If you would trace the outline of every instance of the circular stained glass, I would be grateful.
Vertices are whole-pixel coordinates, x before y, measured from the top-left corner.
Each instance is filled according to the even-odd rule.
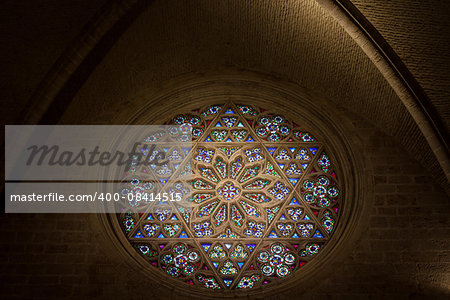
[[[274,282],[287,280],[320,253],[335,230],[342,205],[342,187],[334,164],[325,145],[300,124],[274,111],[250,105],[229,103],[205,107],[174,116],[168,124],[184,125],[193,131],[193,149],[168,149],[168,156],[171,163],[154,170],[159,174],[171,175],[187,159],[186,171],[193,174],[191,199],[192,208],[173,211],[163,209],[150,213],[120,215],[120,221],[129,241],[142,256],[147,259],[150,267],[159,269],[169,276],[187,284],[206,289],[222,290],[231,289],[249,289],[261,286],[269,286]],[[154,186],[148,182],[135,179],[127,190],[148,189]],[[173,187],[177,191],[184,192],[182,185]]]

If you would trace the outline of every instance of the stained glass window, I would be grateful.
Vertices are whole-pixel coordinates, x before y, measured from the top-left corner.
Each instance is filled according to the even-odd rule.
[[[148,261],[150,267],[178,279],[182,283],[209,289],[247,289],[269,285],[273,282],[287,279],[318,255],[326,245],[336,228],[342,205],[342,188],[336,167],[328,149],[308,129],[276,112],[243,103],[225,103],[201,108],[175,116],[168,123],[178,125],[191,124],[194,143],[193,149],[171,149],[169,155],[171,164],[160,170],[168,176],[180,166],[193,173],[191,200],[193,209],[165,210],[140,214],[124,213],[119,217],[125,234],[138,253]],[[153,187],[138,178],[129,184],[134,188],[149,190]],[[181,191],[183,186],[173,187]]]

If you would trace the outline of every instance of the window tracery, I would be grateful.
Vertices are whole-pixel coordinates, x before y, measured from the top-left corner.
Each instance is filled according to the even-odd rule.
[[[123,229],[129,241],[149,263],[163,272],[188,284],[210,289],[247,289],[281,280],[289,277],[318,254],[326,244],[335,229],[340,213],[342,190],[334,163],[328,155],[329,149],[305,128],[281,115],[259,107],[242,104],[226,103],[207,107],[175,116],[169,123],[178,125],[191,124],[194,144],[189,157],[184,149],[169,149],[169,158],[171,163],[159,170],[169,176],[181,165],[183,160],[190,159],[185,169],[193,174],[191,202],[192,210],[166,211],[162,210],[144,214],[125,213],[120,216]],[[135,189],[147,189],[136,173]]]

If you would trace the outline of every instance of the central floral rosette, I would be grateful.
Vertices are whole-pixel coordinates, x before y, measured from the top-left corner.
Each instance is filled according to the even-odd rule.
[[[280,181],[281,177],[275,171],[273,165],[265,160],[265,155],[260,146],[248,146],[222,147],[216,150],[200,147],[196,148],[197,153],[194,157],[194,161],[202,162],[195,165],[200,178],[194,180],[193,185],[194,191],[193,202],[197,204],[195,216],[197,220],[202,220],[202,222],[193,222],[192,227],[196,237],[203,237],[214,236],[220,232],[219,236],[223,238],[251,237],[260,238],[264,236],[271,221],[280,208],[280,205],[291,191],[287,186]]]
[[[226,182],[223,186],[217,189],[217,193],[224,199],[228,201],[231,201],[238,197],[240,193],[240,189],[238,187],[237,188],[233,182]]]

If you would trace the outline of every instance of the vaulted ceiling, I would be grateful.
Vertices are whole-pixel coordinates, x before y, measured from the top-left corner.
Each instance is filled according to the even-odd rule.
[[[359,115],[394,137],[444,185],[448,185],[448,152],[446,140],[450,126],[450,53],[450,2],[407,0],[380,1],[372,0],[334,1],[323,0],[269,1],[163,1],[45,0],[37,1],[2,1],[0,29],[3,40],[0,61],[4,77],[0,82],[3,94],[5,124],[24,122],[33,123],[111,123],[109,108],[124,107],[131,111],[141,104],[136,96],[143,91],[156,92],[164,82],[185,74],[204,74],[243,69],[261,73],[292,82]]]

